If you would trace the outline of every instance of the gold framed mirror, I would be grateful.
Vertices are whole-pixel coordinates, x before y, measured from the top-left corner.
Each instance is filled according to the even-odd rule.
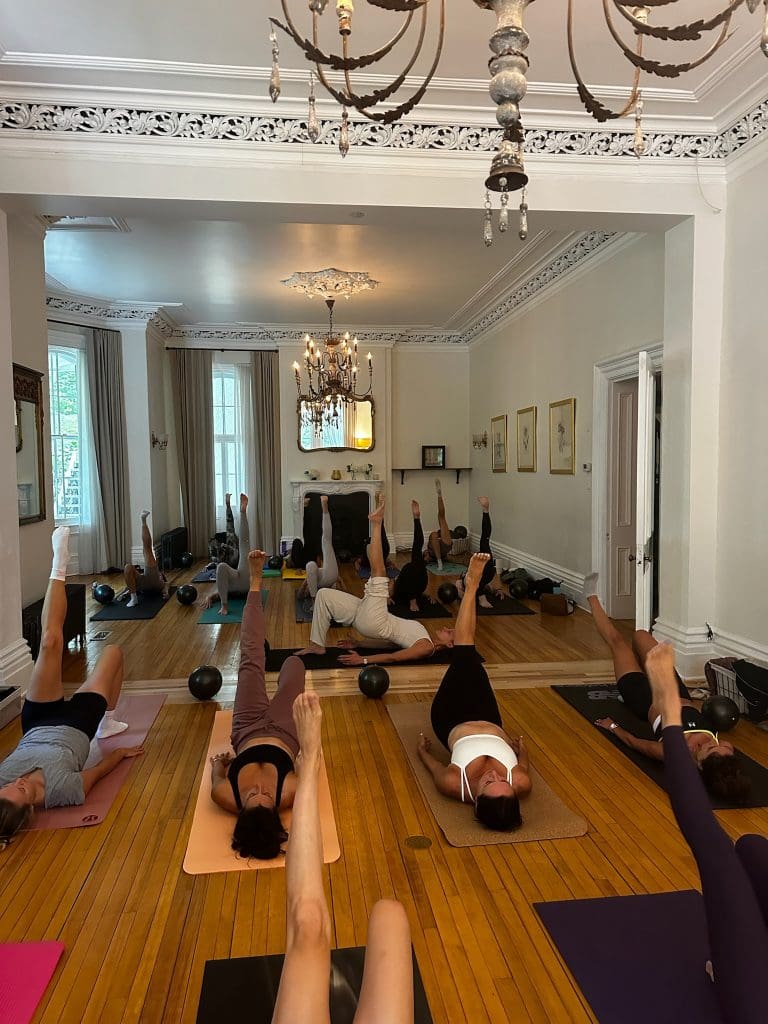
[[[13,370],[18,516],[20,525],[43,521],[46,517],[43,427],[44,423],[42,373],[14,363]]]
[[[298,439],[299,451],[310,452],[323,450],[334,451],[343,451],[370,452],[375,446],[375,406],[372,398],[368,397],[342,406],[336,423],[323,422],[319,430],[313,425],[310,404],[303,400],[297,401]]]

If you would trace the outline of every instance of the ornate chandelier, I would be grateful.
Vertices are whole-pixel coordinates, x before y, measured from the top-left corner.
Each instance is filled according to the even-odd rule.
[[[296,383],[298,410],[300,415],[308,418],[316,434],[320,434],[325,426],[337,426],[346,408],[370,396],[372,392],[373,367],[371,353],[367,353],[368,383],[367,390],[358,393],[359,362],[358,357],[358,339],[350,337],[349,331],[342,335],[336,333],[333,325],[334,298],[327,298],[325,302],[329,312],[329,326],[327,334],[319,340],[307,333],[304,338],[305,350],[302,361],[306,372],[306,386],[302,391],[301,366],[295,361],[292,366]]]
[[[342,52],[326,53],[319,46],[320,22],[329,0],[306,0],[311,17],[311,39],[302,35],[291,16],[288,0],[280,0],[285,22],[271,17],[272,70],[268,92],[275,103],[280,94],[279,49],[275,28],[279,29],[294,41],[314,67],[310,74],[307,132],[312,143],[320,137],[314,86],[315,74],[323,87],[342,107],[339,148],[343,157],[349,150],[348,107],[374,121],[387,125],[410,113],[423,98],[440,62],[445,30],[445,0],[365,0],[372,7],[403,16],[399,28],[379,49],[353,57],[350,46],[354,9],[353,0],[336,0],[335,7]],[[634,153],[640,158],[645,150],[642,128],[643,103],[640,82],[642,72],[665,78],[677,78],[710,60],[728,39],[732,16],[744,3],[751,14],[762,4],[766,12],[760,49],[768,56],[768,0],[718,0],[724,6],[716,13],[687,24],[652,24],[652,14],[657,8],[674,6],[680,0],[647,0],[642,4],[602,0],[603,14],[608,31],[634,71],[628,101],[617,111],[600,102],[586,85],[576,63],[573,35],[574,0],[568,0],[566,27],[570,61],[580,98],[587,111],[599,122],[631,115],[635,117]],[[487,178],[483,238],[488,246],[493,240],[490,191],[500,193],[499,231],[507,230],[509,193],[522,190],[520,239],[527,237],[525,187],[528,181],[524,166],[524,134],[519,105],[526,93],[529,62],[526,53],[530,40],[522,22],[527,6],[534,0],[473,0],[478,6],[494,12],[497,26],[490,38],[490,96],[497,105],[496,118],[503,132]],[[401,72],[384,86],[364,95],[353,89],[352,73],[376,64],[393,52],[401,40],[417,38]],[[711,33],[717,33],[708,48],[695,59],[666,63],[647,57],[644,50],[647,39],[668,43],[695,43]],[[412,93],[399,102],[395,100],[422,51],[426,35],[428,7],[438,10],[433,59],[425,76]],[[624,40],[614,22],[614,14],[625,20],[634,36],[634,46]],[[329,80],[328,71],[337,73],[335,84]],[[386,110],[378,106],[391,100]]]

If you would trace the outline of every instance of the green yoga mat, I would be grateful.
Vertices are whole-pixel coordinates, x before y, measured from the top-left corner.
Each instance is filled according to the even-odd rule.
[[[447,575],[460,575],[467,571],[466,565],[444,560],[442,569],[438,568],[437,563],[428,563],[427,568],[430,573],[440,576]]]
[[[234,597],[229,599],[228,606],[228,613],[225,617],[219,614],[220,606],[217,602],[210,608],[203,611],[198,619],[198,624],[215,624],[238,623],[242,622],[242,617],[246,599],[242,597]],[[266,606],[268,595],[268,591],[262,589],[262,606]]]

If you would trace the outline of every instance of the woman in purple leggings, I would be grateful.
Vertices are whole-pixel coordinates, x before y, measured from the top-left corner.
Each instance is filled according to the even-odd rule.
[[[768,1019],[768,842],[763,836],[744,835],[734,845],[715,819],[710,802],[683,736],[681,702],[675,675],[674,652],[669,644],[659,644],[648,653],[645,664],[654,700],[662,716],[665,775],[665,783],[677,822],[696,860],[700,876],[711,950],[714,984],[725,1024],[760,1024]]]

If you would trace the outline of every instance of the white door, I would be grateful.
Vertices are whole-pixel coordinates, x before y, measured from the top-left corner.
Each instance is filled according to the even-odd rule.
[[[654,446],[655,424],[655,393],[656,383],[648,353],[644,351],[639,353],[638,384],[636,503],[635,589],[636,599],[636,628],[650,630],[652,623],[654,502]]]
[[[613,618],[634,620],[636,612],[635,588],[636,498],[638,399],[638,380],[614,381],[611,392],[610,459],[609,565],[608,612]]]

